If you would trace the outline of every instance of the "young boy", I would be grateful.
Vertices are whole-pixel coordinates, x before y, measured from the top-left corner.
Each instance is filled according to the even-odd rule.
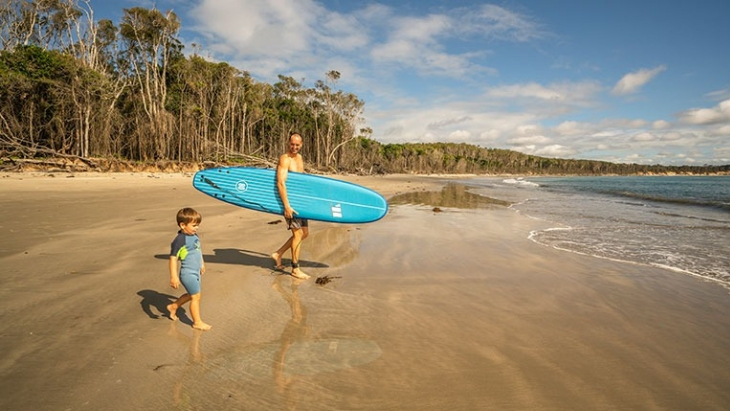
[[[170,319],[174,321],[178,320],[176,313],[177,309],[190,301],[190,310],[193,321],[193,328],[201,330],[209,330],[211,326],[202,321],[200,314],[201,287],[200,286],[201,276],[205,271],[205,267],[199,238],[196,233],[203,217],[195,210],[191,208],[182,208],[177,214],[178,233],[172,243],[169,262],[170,284],[172,288],[177,289],[181,283],[188,291],[167,307]],[[180,267],[178,270],[178,261],[180,261]]]

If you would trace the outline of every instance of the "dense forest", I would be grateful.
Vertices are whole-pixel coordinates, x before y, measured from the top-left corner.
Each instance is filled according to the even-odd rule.
[[[596,161],[543,158],[507,150],[486,148],[465,144],[382,144],[372,138],[372,129],[363,126],[364,102],[353,94],[338,89],[339,71],[330,70],[309,89],[296,79],[281,75],[276,83],[270,84],[254,80],[249,73],[222,62],[207,61],[194,50],[186,55],[178,36],[181,24],[175,13],[137,7],[123,10],[121,21],[95,20],[89,0],[9,0],[0,4],[0,169],[21,170],[30,165],[62,167],[68,169],[113,170],[121,164],[155,165],[186,164],[200,167],[209,164],[272,165],[285,149],[286,139],[293,131],[303,135],[306,142],[303,153],[310,171],[370,173],[472,173],[557,174],[730,173],[730,166],[676,167],[655,165],[619,164]]]

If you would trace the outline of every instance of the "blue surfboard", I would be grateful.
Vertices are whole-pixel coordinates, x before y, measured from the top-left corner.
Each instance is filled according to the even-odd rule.
[[[321,221],[343,223],[366,223],[379,220],[386,215],[388,208],[387,201],[378,193],[366,187],[336,179],[303,173],[289,172],[286,183],[289,202],[298,217]],[[219,200],[244,208],[283,216],[284,210],[276,185],[276,170],[250,167],[220,167],[198,171],[194,176],[193,185],[196,189]]]

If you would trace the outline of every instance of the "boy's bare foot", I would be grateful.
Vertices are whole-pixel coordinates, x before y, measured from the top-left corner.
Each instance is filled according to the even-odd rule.
[[[169,313],[169,316],[170,320],[175,321],[179,320],[178,319],[177,315],[176,317],[176,312],[178,307],[174,304],[170,304],[166,307]]]
[[[274,261],[276,270],[281,270],[285,267],[282,264],[281,260],[282,258],[277,252],[271,254],[271,257]]]
[[[198,323],[194,323],[192,327],[195,329],[201,330],[204,331],[210,330],[212,327],[212,326],[206,323],[202,322]]]
[[[299,279],[305,280],[310,278],[310,276],[298,269],[294,269],[296,270],[293,270],[291,275],[296,278]]]

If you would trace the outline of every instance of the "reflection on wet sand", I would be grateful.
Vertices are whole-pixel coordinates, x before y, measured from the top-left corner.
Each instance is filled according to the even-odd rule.
[[[173,404],[177,407],[187,406],[191,404],[193,396],[189,391],[190,386],[186,386],[184,383],[186,376],[196,373],[201,368],[204,358],[200,349],[200,341],[203,331],[193,329],[192,336],[188,336],[182,333],[178,329],[177,324],[174,321],[170,326],[170,334],[183,341],[189,345],[189,353],[188,358],[180,372],[180,376],[175,384],[173,391]]]
[[[295,342],[304,340],[310,330],[307,324],[306,310],[301,303],[298,294],[298,289],[300,281],[294,280],[290,281],[291,286],[288,292],[283,285],[283,276],[277,276],[272,284],[272,288],[280,293],[291,309],[291,318],[287,323],[282,332],[280,340],[280,346],[274,355],[272,367],[273,377],[277,387],[278,392],[283,395],[287,408],[291,410],[296,409],[298,402],[298,392],[296,388],[301,377],[294,373],[288,373],[286,369],[286,363],[287,355],[290,349]]]
[[[358,258],[361,239],[358,226],[350,225],[337,225],[317,230],[311,233],[306,245],[302,251],[307,260],[316,261],[330,268],[337,268],[348,264]]]
[[[312,375],[349,368],[369,363],[381,356],[382,352],[380,348],[374,341],[356,338],[325,338],[312,336],[311,329],[307,324],[307,311],[300,302],[297,291],[298,286],[297,281],[285,276],[278,276],[284,281],[291,281],[291,292],[286,291],[286,286],[277,286],[281,291],[283,298],[289,302],[292,310],[292,317],[285,327],[279,341],[280,345],[275,353],[275,367],[280,367],[278,372],[282,372],[288,376],[297,375]]]
[[[300,301],[298,291],[301,281],[284,276],[277,276],[272,286],[288,304],[291,310],[291,318],[283,329],[277,348],[273,354],[272,373],[279,393],[283,395],[288,409],[296,409],[303,389],[311,390],[311,383],[298,388],[304,376],[313,376],[320,373],[349,368],[369,363],[383,355],[380,347],[373,341],[360,339],[324,338],[312,338],[310,327],[307,323],[307,311]]]
[[[330,391],[329,385],[337,382],[336,372],[349,369],[373,362],[382,356],[382,350],[375,341],[353,337],[327,337],[313,331],[308,321],[309,313],[300,295],[303,288],[312,286],[312,282],[298,280],[286,275],[280,274],[273,277],[271,288],[286,304],[290,315],[287,321],[268,323],[273,328],[283,325],[280,335],[266,342],[251,344],[235,344],[204,356],[200,352],[200,342],[201,332],[194,332],[191,338],[173,328],[174,336],[190,344],[190,356],[181,369],[177,363],[175,371],[181,375],[173,391],[173,402],[178,408],[192,409],[207,398],[205,391],[215,385],[217,393],[226,393],[228,401],[247,401],[255,397],[258,404],[247,402],[241,409],[308,409]],[[220,344],[222,340],[215,340],[212,344]],[[216,334],[205,336],[209,339]]]
[[[432,191],[410,192],[398,194],[388,199],[389,205],[401,205],[405,204],[418,205],[426,205],[438,207],[447,207],[467,209],[486,208],[497,206],[509,206],[513,203],[506,201],[483,196],[469,192],[466,186],[452,183],[447,185],[439,192]]]

